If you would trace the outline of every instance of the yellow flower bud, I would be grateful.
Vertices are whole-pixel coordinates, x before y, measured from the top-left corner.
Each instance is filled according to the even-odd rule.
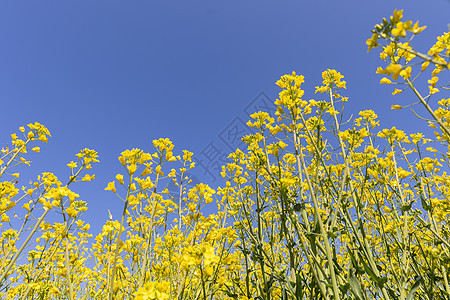
[[[117,174],[115,178],[118,180],[121,185],[123,185],[124,184],[123,175],[119,174]]]

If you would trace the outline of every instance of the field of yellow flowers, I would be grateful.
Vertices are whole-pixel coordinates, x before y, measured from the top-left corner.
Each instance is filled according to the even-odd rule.
[[[89,224],[81,219],[88,206],[70,186],[74,182],[95,180],[91,169],[99,161],[97,151],[85,149],[76,154],[76,160],[68,163],[71,173],[69,178],[59,179],[51,173],[43,173],[26,186],[18,186],[19,173],[13,173],[16,166],[30,163],[26,157],[28,151],[39,152],[38,142],[47,142],[51,132],[39,122],[21,128],[11,135],[12,143],[2,148],[0,159],[0,299],[355,299],[450,299],[450,169],[450,99],[443,96],[450,88],[440,77],[449,76],[450,32],[443,33],[427,53],[414,49],[411,42],[426,27],[403,19],[403,11],[396,11],[390,18],[375,26],[372,37],[367,40],[368,49],[381,48],[380,83],[396,86],[392,94],[409,93],[417,98],[417,103],[391,106],[394,110],[414,105],[423,106],[428,113],[426,120],[436,135],[428,137],[421,133],[408,135],[396,128],[380,129],[377,115],[368,109],[352,120],[343,120],[346,83],[336,70],[324,70],[322,84],[316,88],[317,100],[302,99],[304,76],[294,73],[282,76],[276,83],[281,90],[275,103],[278,111],[272,116],[263,111],[255,112],[248,124],[257,133],[242,137],[248,148],[230,153],[231,163],[223,166],[221,174],[226,181],[225,185],[214,190],[204,183],[188,189],[187,171],[195,167],[192,153],[185,150],[177,154],[170,139],[153,140],[154,150],[148,153],[138,149],[125,150],[118,159],[124,170],[105,187],[124,205],[120,220],[107,220],[92,244]],[[162,182],[170,178],[180,191],[173,196]],[[204,214],[205,205],[216,205],[215,213]],[[419,89],[416,83],[425,80],[429,83],[425,92]],[[45,221],[51,215],[59,222]]]

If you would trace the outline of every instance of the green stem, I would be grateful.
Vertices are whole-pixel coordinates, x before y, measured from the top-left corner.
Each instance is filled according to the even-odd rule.
[[[119,252],[121,237],[123,226],[124,221],[128,205],[128,201],[131,189],[132,182],[133,178],[133,175],[130,175],[130,180],[127,192],[126,202],[125,202],[120,224],[116,245],[115,254],[113,262],[113,267],[112,274],[110,280],[110,287],[108,293],[108,299],[111,300],[113,299],[114,287],[114,281],[116,272],[116,268],[117,260]]]
[[[419,99],[420,101],[427,110],[435,120],[440,126],[443,131],[450,137],[450,131],[448,127],[443,124],[435,114],[432,109],[425,100],[409,79],[406,79],[407,82],[409,86],[413,91]]]
[[[24,249],[27,245],[31,238],[34,234],[41,223],[44,219],[46,215],[49,211],[46,207],[44,212],[38,220],[30,233],[27,238],[24,242],[21,247],[17,252],[13,259],[11,260],[6,269],[3,273],[0,278],[0,285],[2,284],[12,267],[15,263],[18,258],[21,254]]]

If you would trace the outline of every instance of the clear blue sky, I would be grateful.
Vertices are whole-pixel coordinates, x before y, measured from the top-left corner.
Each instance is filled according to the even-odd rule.
[[[151,140],[166,136],[174,142],[176,151],[187,148],[197,155],[211,143],[224,153],[230,151],[220,137],[228,125],[248,120],[246,107],[262,92],[274,101],[280,89],[274,84],[281,75],[294,71],[305,76],[306,98],[316,98],[313,87],[320,84],[322,70],[334,67],[346,77],[349,100],[346,110],[349,115],[363,109],[373,109],[380,117],[382,127],[396,126],[410,133],[421,131],[424,126],[408,110],[390,111],[390,104],[405,104],[415,101],[411,93],[401,97],[392,97],[392,87],[378,84],[380,77],[375,71],[380,62],[376,51],[368,53],[365,43],[374,25],[392,14],[394,9],[405,9],[404,16],[429,27],[415,42],[426,51],[435,41],[435,37],[445,31],[450,20],[450,0],[423,1],[263,1],[259,0],[203,1],[159,1],[147,0],[117,1],[113,0],[55,1],[1,1],[0,6],[0,92],[1,104],[0,135],[1,147],[10,142],[10,133],[18,131],[18,126],[37,121],[47,125],[52,135],[48,144],[40,143],[42,153],[29,155],[33,162],[31,168],[22,169],[24,185],[30,176],[46,171],[53,171],[64,183],[69,174],[66,165],[80,149],[87,147],[98,151],[101,163],[94,167],[95,181],[71,186],[89,205],[90,210],[83,217],[95,227],[100,226],[107,218],[109,208],[116,219],[123,204],[112,193],[103,190],[121,169],[117,158],[121,151],[136,147],[153,152]],[[206,174],[201,180],[215,185],[215,181]]]

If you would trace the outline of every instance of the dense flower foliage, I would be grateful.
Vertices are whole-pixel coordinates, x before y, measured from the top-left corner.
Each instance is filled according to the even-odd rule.
[[[98,161],[97,151],[83,148],[67,166],[71,175],[62,182],[53,173],[43,173],[27,185],[19,186],[14,168],[21,164],[31,165],[26,158],[27,151],[41,151],[35,143],[48,141],[50,133],[44,125],[37,123],[19,128],[20,133],[11,135],[11,144],[1,149],[0,164],[0,271],[0,298],[6,299],[444,299],[450,295],[450,173],[450,98],[439,96],[450,89],[438,76],[448,76],[450,49],[450,33],[444,33],[425,55],[411,46],[412,38],[426,28],[403,18],[403,11],[396,10],[392,16],[376,26],[367,42],[369,50],[380,47],[383,64],[376,72],[385,76],[379,83],[399,86],[393,91],[393,95],[410,90],[418,99],[417,103],[391,106],[395,110],[421,104],[429,113],[428,125],[434,129],[434,137],[430,138],[421,133],[407,134],[398,128],[380,129],[378,117],[373,110],[361,111],[355,119],[346,121],[343,116],[346,101],[344,76],[334,69],[322,72],[323,83],[315,89],[317,100],[305,100],[302,88],[305,78],[295,73],[284,75],[276,83],[281,90],[275,104],[277,109],[274,115],[261,111],[253,113],[247,124],[255,133],[242,137],[247,149],[238,149],[229,155],[230,162],[221,168],[226,184],[216,189],[201,183],[190,187],[187,173],[195,167],[192,153],[186,150],[177,153],[170,139],[153,140],[153,152],[139,149],[124,150],[118,159],[123,171],[112,177],[105,189],[124,204],[120,219],[107,219],[101,231],[93,238],[90,227],[82,217],[88,206],[72,188],[72,183],[96,180],[91,170]],[[426,92],[420,92],[415,83],[422,76],[428,76]],[[166,189],[168,179],[178,188],[177,194]]]

